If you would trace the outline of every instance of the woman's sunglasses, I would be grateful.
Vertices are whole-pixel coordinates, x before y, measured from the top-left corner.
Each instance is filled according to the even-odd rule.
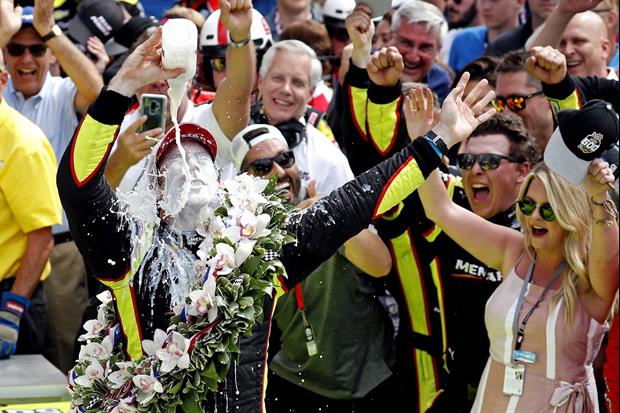
[[[541,205],[535,203],[531,198],[527,197],[523,197],[518,200],[517,204],[520,210],[523,214],[527,216],[531,216],[538,207],[539,209],[539,213],[542,218],[546,221],[550,222],[555,220],[556,218],[554,211],[549,203],[545,203]]]
[[[517,112],[522,110],[526,108],[526,100],[539,95],[543,94],[543,91],[539,91],[528,95],[511,95],[507,97],[500,96],[496,96],[492,101],[493,106],[497,112],[502,112],[507,106],[512,112]]]
[[[497,169],[503,159],[513,162],[522,162],[522,160],[514,157],[488,153],[477,154],[469,153],[462,153],[457,155],[457,165],[463,170],[471,170],[476,162],[477,162],[483,170]]]
[[[47,47],[45,44],[41,43],[30,45],[26,45],[15,43],[10,43],[6,45],[6,47],[8,52],[10,56],[14,57],[18,57],[23,55],[27,49],[33,57],[41,57],[46,53]]]
[[[255,175],[260,176],[264,176],[270,173],[273,167],[273,163],[276,162],[281,168],[286,169],[292,167],[295,163],[295,158],[293,152],[289,150],[280,153],[274,157],[258,159],[249,164],[248,169],[252,169]]]

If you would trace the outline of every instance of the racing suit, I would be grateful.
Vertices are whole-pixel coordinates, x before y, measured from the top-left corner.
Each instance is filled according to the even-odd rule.
[[[426,217],[419,197],[414,193],[373,224],[392,253],[393,269],[387,279],[387,286],[399,304],[399,330],[396,340],[397,361],[396,365],[400,388],[396,391],[391,411],[408,412],[452,412],[469,411],[467,392],[469,386],[476,387],[488,356],[489,344],[484,323],[484,307],[487,300],[501,280],[501,273],[486,266],[469,254]],[[382,87],[370,82],[366,71],[351,64],[344,82],[345,103],[342,123],[345,152],[355,174],[396,153],[409,142],[403,113],[400,83],[392,87]],[[460,178],[452,175],[443,175],[444,183],[454,202],[469,209]],[[507,226],[516,226],[513,208],[490,219],[495,223]]]
[[[104,89],[78,127],[61,161],[57,179],[62,202],[67,214],[72,234],[79,249],[95,276],[110,289],[121,325],[121,333],[127,357],[134,360],[142,357],[141,339],[151,337],[155,329],[166,329],[169,324],[171,294],[189,269],[185,267],[183,257],[191,257],[200,239],[197,234],[175,234],[164,224],[152,229],[146,228],[118,207],[116,195],[103,176],[105,165],[124,115],[131,103],[131,99],[109,90]],[[289,277],[282,280],[285,288],[291,287],[308,275],[323,261],[332,256],[345,241],[369,225],[372,219],[380,216],[417,188],[441,160],[427,139],[421,138],[414,141],[393,157],[335,191],[306,210],[293,213],[289,219],[288,228],[298,240],[284,247],[280,257]],[[241,365],[245,364],[247,375],[230,368],[228,380],[223,385],[223,393],[229,396],[218,400],[218,411],[257,412],[262,410],[264,390],[265,364],[270,320],[254,328],[255,334],[249,340],[241,343]],[[159,257],[174,261],[168,272],[162,272]],[[268,300],[263,308],[274,308]]]

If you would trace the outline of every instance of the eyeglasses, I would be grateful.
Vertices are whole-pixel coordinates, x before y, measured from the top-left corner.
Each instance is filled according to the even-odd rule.
[[[46,53],[47,47],[45,44],[41,43],[30,45],[26,45],[15,43],[10,43],[6,45],[6,47],[8,52],[10,56],[14,57],[18,57],[24,54],[27,48],[32,56],[37,57],[41,57]]]
[[[211,59],[212,67],[215,72],[221,73],[225,71],[226,69],[226,61],[225,57],[219,57]]]
[[[295,158],[293,152],[289,150],[280,153],[274,157],[258,159],[254,161],[249,165],[247,169],[252,169],[255,175],[262,177],[270,173],[273,167],[273,163],[276,162],[281,168],[286,169],[292,167],[295,163]]]
[[[517,204],[520,210],[523,214],[527,216],[531,216],[538,207],[539,209],[539,213],[542,218],[546,221],[550,222],[555,220],[556,218],[554,211],[549,203],[545,203],[540,205],[535,203],[531,198],[527,197],[523,197],[518,200]]]
[[[520,111],[526,108],[526,100],[539,95],[543,94],[543,91],[538,91],[528,95],[511,95],[507,97],[497,96],[493,99],[492,104],[495,109],[499,112],[501,112],[505,109],[506,105],[511,111],[516,112]]]
[[[457,165],[463,170],[471,170],[476,162],[477,162],[483,170],[498,169],[502,159],[512,162],[516,162],[520,163],[523,162],[521,159],[510,156],[506,156],[498,154],[484,153],[479,154],[467,153],[462,153],[457,155]]]

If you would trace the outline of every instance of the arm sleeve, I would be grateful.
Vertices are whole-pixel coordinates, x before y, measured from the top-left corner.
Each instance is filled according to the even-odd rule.
[[[289,275],[286,283],[289,288],[309,274],[322,262],[330,256],[347,240],[368,226],[372,220],[384,214],[418,188],[430,173],[440,164],[440,159],[426,138],[418,138],[392,157],[364,173],[308,208],[293,215],[290,220],[289,229],[296,234],[297,243],[285,245],[282,257],[282,261]]]
[[[119,214],[116,196],[104,177],[105,165],[124,115],[131,103],[131,99],[105,89],[90,108],[75,132],[71,142],[63,156],[58,171],[57,180],[61,201],[68,219],[71,233],[76,244],[88,265],[97,277],[103,279],[113,279],[123,276],[129,268],[131,251],[129,222]]]
[[[551,85],[543,83],[543,91],[551,105],[554,115],[559,111],[565,109],[578,109],[588,101],[594,99],[600,99],[611,103],[617,112],[620,98],[619,87],[618,81],[596,77],[584,77],[586,78],[575,77],[568,74],[560,83]]]

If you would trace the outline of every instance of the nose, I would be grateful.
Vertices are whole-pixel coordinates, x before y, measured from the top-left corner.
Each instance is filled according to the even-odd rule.
[[[279,178],[285,177],[286,173],[286,172],[277,162],[273,161],[272,164],[272,168],[269,174],[268,173],[268,178],[270,178],[274,176],[276,176]]]
[[[566,56],[568,56],[574,53],[576,51],[572,42],[567,42],[563,45],[564,46],[559,48],[559,51]]]
[[[479,160],[476,160],[473,165],[471,171],[474,175],[482,175],[484,171],[481,167],[478,161]]]

